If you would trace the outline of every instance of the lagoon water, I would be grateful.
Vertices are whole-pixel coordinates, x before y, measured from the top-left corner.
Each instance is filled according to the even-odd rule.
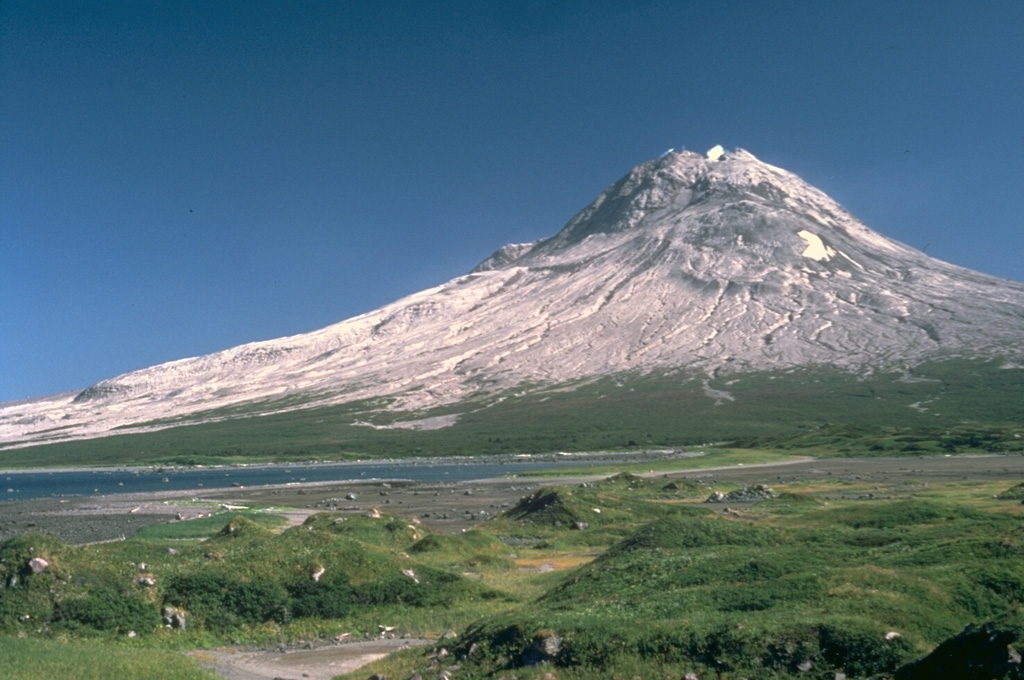
[[[451,482],[498,477],[530,471],[580,465],[582,461],[575,456],[567,460],[534,460],[523,462],[474,459],[464,462],[420,460],[306,465],[290,464],[196,468],[136,468],[85,470],[41,470],[0,472],[0,501],[26,500],[45,497],[69,497],[124,493],[141,493],[176,490],[201,490],[226,487],[379,480],[407,480],[419,482]]]

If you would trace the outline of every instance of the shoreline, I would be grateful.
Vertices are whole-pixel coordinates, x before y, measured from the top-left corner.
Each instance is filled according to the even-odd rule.
[[[686,458],[703,456],[705,452],[670,449],[649,449],[641,451],[610,451],[558,452],[531,454],[472,454],[465,456],[443,456],[400,458],[369,458],[341,461],[315,460],[297,462],[293,461],[186,465],[172,464],[125,465],[17,468],[0,468],[0,475],[21,474],[74,473],[99,472],[129,472],[144,473],[160,471],[188,471],[234,469],[271,469],[295,467],[308,468],[337,467],[350,467],[372,465],[414,466],[423,465],[497,464],[570,460],[574,459],[619,458],[657,456],[659,460],[675,457]],[[4,450],[0,449],[0,459]]]
[[[0,502],[0,542],[18,533],[45,532],[72,546],[130,536],[141,527],[193,518],[201,514],[218,513],[235,505],[278,508],[295,522],[317,512],[366,513],[372,508],[421,519],[429,528],[444,533],[457,532],[489,519],[541,486],[582,484],[611,476],[606,472],[598,474],[498,477],[441,481],[403,481],[365,478],[336,481],[300,481],[254,486],[225,486],[68,497],[48,497]],[[676,470],[654,472],[656,478],[672,479],[687,478],[714,486],[762,484],[785,484],[796,481],[846,481],[884,485],[900,482],[931,483],[1005,480],[1008,484],[1024,481],[1024,455],[990,455],[931,457],[802,459],[707,468],[689,468],[683,459]]]

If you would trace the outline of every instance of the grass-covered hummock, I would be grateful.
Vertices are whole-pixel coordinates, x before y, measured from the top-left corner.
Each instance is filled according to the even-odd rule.
[[[499,600],[503,595],[442,565],[444,560],[419,560],[405,551],[429,533],[413,521],[376,511],[373,517],[312,516],[304,525],[278,533],[242,515],[227,518],[219,531],[205,540],[155,540],[153,536],[92,546],[70,547],[44,535],[24,534],[0,544],[0,629],[5,634],[75,635],[166,640],[170,633],[199,642],[206,640],[287,636],[290,625],[300,631],[332,620],[349,618],[356,630],[377,630],[367,620],[381,611],[409,609],[407,630],[428,632],[437,626],[451,627],[461,620],[457,610]],[[167,631],[161,619],[165,607],[186,614],[186,631]],[[35,574],[28,564],[36,557],[46,559],[46,568]]]
[[[896,500],[835,503],[793,487],[742,512],[714,513],[704,505],[685,504],[685,513],[667,508],[662,516],[635,528],[593,560],[556,577],[533,602],[474,623],[456,642],[445,645],[461,662],[458,678],[541,677],[553,670],[557,678],[636,677],[680,677],[692,671],[702,678],[821,678],[844,672],[850,678],[885,678],[898,667],[920,657],[971,622],[995,621],[1002,629],[1024,633],[1024,537],[1020,530],[1021,512],[996,507],[983,485],[967,495],[963,485],[949,485],[948,501],[944,489],[929,488],[925,499],[904,491]],[[507,531],[509,520],[535,532],[540,541],[523,550],[564,550],[574,532],[564,522],[572,517],[573,503],[561,503],[565,490],[549,489],[535,493],[493,525]],[[620,493],[619,506],[636,505],[651,489],[622,477],[610,483]],[[400,672],[425,671],[428,659],[405,661]]]
[[[436,534],[412,519],[376,510],[353,517],[324,512],[283,531],[245,516],[225,516],[221,528],[200,538],[143,538],[72,548],[43,535],[25,534],[0,544],[0,631],[9,640],[21,635],[32,641],[87,640],[114,646],[129,657],[144,650],[374,634],[385,624],[407,634],[437,636],[452,627],[460,635],[429,650],[407,652],[351,677],[361,680],[377,670],[394,677],[431,676],[456,664],[451,678],[533,678],[674,677],[758,678],[887,677],[899,666],[920,657],[970,623],[992,622],[1016,635],[1023,632],[1024,578],[1024,506],[997,498],[1006,483],[894,484],[884,488],[850,480],[773,485],[775,496],[736,507],[701,502],[692,482],[623,474],[595,483],[542,488],[472,530],[456,535]],[[164,627],[165,608],[185,616],[186,629]],[[36,557],[47,562],[42,570],[29,566]],[[23,656],[43,647],[18,646]]]

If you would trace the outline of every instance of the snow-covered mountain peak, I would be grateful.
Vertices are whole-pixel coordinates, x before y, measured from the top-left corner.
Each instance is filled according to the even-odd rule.
[[[0,443],[41,441],[96,436],[174,422],[368,400],[402,411],[454,404],[471,395],[578,381],[625,372],[684,371],[691,374],[777,369],[822,364],[857,371],[910,364],[938,355],[1021,356],[1024,333],[1024,286],[941,262],[872,231],[823,193],[796,176],[740,149],[717,154],[671,151],[631,169],[552,236],[533,243],[505,245],[469,274],[312,333],[245,345],[206,356],[175,361],[106,380],[80,393],[0,405]]]
[[[741,259],[746,256],[778,266],[790,255],[803,252],[807,248],[802,231],[826,243],[849,238],[855,231],[887,248],[892,243],[865,228],[833,200],[792,173],[763,162],[742,148],[726,152],[703,155],[690,151],[669,150],[656,159],[639,164],[604,191],[554,236],[533,243],[504,246],[474,270],[481,271],[510,266],[547,266],[567,258],[591,257],[595,251],[620,246],[625,238],[631,249],[642,249],[645,241],[671,242],[670,247],[686,244],[696,249],[727,249]]]

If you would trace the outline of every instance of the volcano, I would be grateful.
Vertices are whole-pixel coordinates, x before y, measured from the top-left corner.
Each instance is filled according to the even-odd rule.
[[[911,366],[936,358],[1000,357],[1013,364],[1024,354],[1024,285],[948,264],[872,231],[820,190],[740,149],[725,153],[718,147],[711,154],[674,150],[631,169],[553,236],[532,243],[505,245],[469,273],[375,310],[311,333],[239,346],[214,354],[170,362],[103,381],[79,392],[0,406],[0,443],[20,445],[89,437],[230,417],[233,409],[270,413],[375,399],[389,411],[419,412],[505,391],[574,384],[607,376],[681,373],[709,377],[819,365],[859,374]]]

